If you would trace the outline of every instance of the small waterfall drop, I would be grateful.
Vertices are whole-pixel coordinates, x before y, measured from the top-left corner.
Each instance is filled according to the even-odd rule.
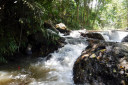
[[[81,39],[79,32],[80,31],[73,31],[69,36],[65,36],[67,44],[63,47],[53,53],[51,53],[52,58],[51,59],[44,62],[39,61],[36,65],[35,63],[34,66],[38,66],[42,67],[46,69],[50,69],[50,71],[46,73],[47,75],[44,79],[44,80],[40,78],[39,80],[35,82],[31,82],[31,84],[29,85],[36,85],[34,84],[43,85],[73,85],[72,75],[72,71],[73,65],[75,61],[80,55],[83,49],[87,46],[86,41],[86,39]],[[64,37],[63,35],[62,37]],[[39,67],[38,69],[40,69]]]
[[[128,35],[128,32],[126,31],[111,31],[109,34],[111,40],[113,40],[115,42],[121,42],[124,37]]]
[[[115,42],[121,42],[124,37],[128,35],[128,31],[125,31],[121,30],[123,31],[115,30],[109,30],[107,31],[99,32],[101,35],[102,33],[102,35],[106,41]]]

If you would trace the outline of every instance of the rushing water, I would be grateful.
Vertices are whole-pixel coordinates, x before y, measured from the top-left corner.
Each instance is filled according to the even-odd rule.
[[[128,31],[117,31],[113,30],[111,31],[110,29],[109,31],[99,32],[102,34],[106,41],[117,42],[121,42],[124,37],[128,35]]]
[[[21,61],[22,63],[21,67],[18,71],[18,64],[14,65],[15,64],[12,64],[9,69],[8,66],[1,68],[3,70],[0,70],[0,85],[73,85],[72,75],[72,71],[73,65],[75,61],[80,55],[82,51],[87,45],[86,39],[82,37],[80,37],[80,33],[78,32],[82,32],[86,30],[80,30],[78,31],[73,31],[67,36],[63,36],[63,34],[59,34],[62,35],[60,36],[65,38],[67,43],[64,47],[60,48],[56,51],[55,52],[50,54],[52,56],[49,60],[45,60],[47,59],[41,57],[37,59],[28,59]],[[128,33],[123,33],[111,32],[113,33],[107,32],[103,32],[105,33],[101,33],[107,41],[118,41],[120,42],[122,38],[128,34]],[[115,37],[113,36],[117,34],[118,34],[118,37]],[[33,62],[33,60],[35,61],[37,62]]]
[[[48,60],[46,62],[45,58],[41,58],[37,59],[36,63],[32,63],[29,65],[25,65],[23,64],[21,69],[19,70],[14,70],[10,71],[6,69],[6,71],[4,70],[2,71],[1,69],[0,74],[0,85],[73,85],[72,75],[72,71],[73,65],[77,57],[79,57],[83,49],[87,46],[86,39],[79,36],[81,35],[78,33],[83,31],[81,30],[79,31],[73,31],[69,36],[65,36],[65,37],[67,44],[63,47],[59,49],[53,53],[50,54],[52,57]],[[64,37],[63,35],[62,37]]]

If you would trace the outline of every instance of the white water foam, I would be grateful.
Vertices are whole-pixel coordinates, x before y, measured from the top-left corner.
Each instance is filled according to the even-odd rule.
[[[113,40],[115,42],[121,42],[124,37],[128,35],[128,32],[122,31],[114,31],[109,33],[111,34],[109,35],[111,40]]]
[[[54,70],[49,71],[47,77],[46,76],[46,81],[41,81],[37,83],[40,85],[71,85],[73,84],[72,77],[72,71],[73,65],[77,57],[80,56],[81,52],[85,47],[85,45],[84,44],[80,44],[74,45],[68,44],[66,45],[57,52],[55,52],[51,54],[52,56],[53,57],[49,60],[45,62],[43,66],[45,66],[46,70],[47,68],[52,69],[56,69]],[[29,85],[33,85],[35,84],[31,84]]]
[[[128,32],[126,31],[121,31],[113,30],[109,30],[107,31],[99,32],[101,35],[102,33],[102,35],[106,41],[115,42],[121,42],[124,37],[128,35]]]
[[[70,43],[69,45],[69,43],[65,45],[65,46],[61,48],[57,51],[51,54],[52,56],[53,57],[49,60],[45,62],[39,62],[35,65],[39,66],[37,65],[43,66],[43,68],[48,69],[52,69],[52,70],[48,72],[46,78],[44,80],[36,81],[38,82],[33,82],[29,85],[72,85],[73,83],[72,77],[72,73],[73,65],[75,61],[80,55],[83,50],[87,45],[87,44],[81,42],[73,41],[78,43],[72,44]],[[73,31],[70,35],[70,37],[74,37],[76,38],[80,37],[80,35],[79,31]]]
[[[86,32],[85,28],[84,30],[75,30],[70,33],[70,36],[74,38],[79,38],[80,37],[80,33],[85,33]]]

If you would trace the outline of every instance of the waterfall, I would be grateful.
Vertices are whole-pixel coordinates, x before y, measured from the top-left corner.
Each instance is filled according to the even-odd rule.
[[[109,30],[107,31],[99,32],[101,35],[102,33],[102,35],[106,41],[115,42],[121,42],[124,37],[128,35],[128,32],[127,31],[123,31],[113,30]]]
[[[61,37],[65,37],[67,44],[63,47],[53,53],[49,54],[52,56],[51,59],[44,62],[40,61],[36,64],[34,64],[35,68],[37,66],[41,66],[37,69],[39,69],[43,67],[44,69],[48,69],[51,70],[46,73],[47,76],[43,79],[40,78],[39,80],[35,82],[31,82],[30,85],[37,85],[35,84],[42,85],[71,85],[73,84],[72,75],[72,71],[73,65],[75,61],[80,55],[83,49],[87,46],[86,39],[85,40],[80,37],[79,31],[74,31],[68,36],[63,36]]]

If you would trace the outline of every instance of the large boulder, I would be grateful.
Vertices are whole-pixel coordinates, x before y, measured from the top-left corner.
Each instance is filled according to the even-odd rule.
[[[120,44],[122,43],[112,43],[114,42],[108,43],[103,41],[87,40],[89,41],[89,45],[82,53],[80,57],[78,57],[78,58],[74,64],[73,71],[73,79],[75,84],[79,84],[96,85],[128,85],[128,51],[128,47],[126,43]]]
[[[65,24],[61,23],[57,24],[56,25],[56,29],[60,32],[66,34],[64,35],[69,35],[70,34],[70,30],[68,30]]]
[[[65,30],[68,28],[64,25],[66,24],[60,23],[58,24],[56,24],[56,28],[59,28]]]
[[[90,32],[88,33],[81,33],[81,36],[89,38],[101,40],[105,40],[103,36],[99,33],[96,33]]]

